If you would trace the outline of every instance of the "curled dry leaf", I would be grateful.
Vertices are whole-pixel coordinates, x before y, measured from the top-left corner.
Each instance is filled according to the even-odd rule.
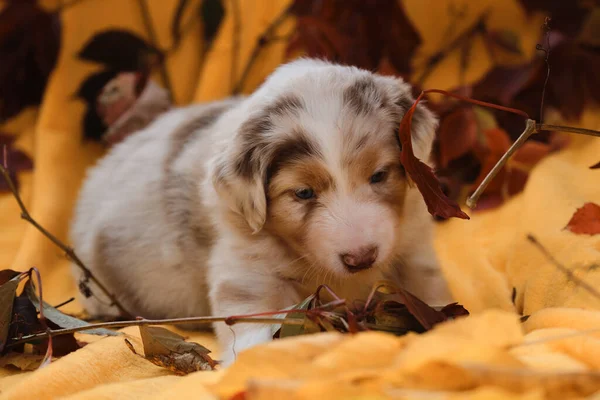
[[[412,120],[417,108],[418,104],[424,93],[422,93],[417,99],[409,110],[405,114],[401,120],[398,134],[402,145],[401,160],[403,166],[410,177],[416,184],[424,199],[430,214],[437,217],[446,218],[456,217],[469,220],[469,216],[461,210],[457,203],[446,196],[442,190],[440,183],[430,167],[418,159],[414,154],[412,146]]]
[[[600,234],[600,205],[591,202],[587,202],[582,207],[578,208],[565,228],[574,233],[579,234],[593,235]]]
[[[194,372],[204,370],[214,370],[217,364],[209,355],[211,351],[197,343],[185,341],[185,338],[165,328],[160,327],[140,326],[140,332],[144,348],[144,358],[156,365],[166,368],[178,375],[184,375]],[[125,338],[125,343],[134,354],[137,354],[131,343]]]

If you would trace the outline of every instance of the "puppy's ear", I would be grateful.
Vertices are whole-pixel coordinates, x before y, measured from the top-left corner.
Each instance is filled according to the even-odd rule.
[[[413,115],[412,124],[412,142],[414,152],[417,158],[429,165],[432,166],[432,159],[431,155],[437,127],[438,127],[438,120],[434,114],[425,106],[424,101],[420,101]],[[389,98],[389,102],[392,108],[392,113],[395,123],[399,124],[402,118],[414,103],[415,99],[412,95],[411,90],[411,86],[400,78],[386,77],[380,77],[380,82],[384,86]]]
[[[242,124],[236,133],[233,142],[223,155],[217,159],[212,172],[212,178],[213,184],[221,200],[226,202],[230,209],[242,216],[254,233],[259,232],[265,223],[267,214],[267,204],[265,188],[269,161],[271,157],[268,143],[265,139],[272,128],[272,124],[268,115],[259,115],[250,118]]]

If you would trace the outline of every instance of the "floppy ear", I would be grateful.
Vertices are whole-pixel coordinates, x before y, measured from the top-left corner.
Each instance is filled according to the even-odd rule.
[[[438,125],[438,120],[434,114],[427,108],[422,100],[418,104],[412,119],[412,135],[411,135],[414,153],[418,159],[432,167],[433,161],[431,155],[437,127]],[[395,122],[399,125],[402,118],[413,104],[415,100],[411,92],[411,86],[400,78],[395,78],[394,77],[379,77],[380,84],[383,85],[390,101],[392,109],[391,113]]]
[[[266,220],[267,212],[267,203],[265,190],[269,161],[272,157],[269,144],[265,138],[272,129],[272,124],[268,115],[259,115],[250,118],[240,126],[234,137],[233,142],[223,155],[217,159],[212,172],[212,178],[213,184],[221,200],[225,201],[231,210],[242,216],[254,233],[258,233],[262,228]]]

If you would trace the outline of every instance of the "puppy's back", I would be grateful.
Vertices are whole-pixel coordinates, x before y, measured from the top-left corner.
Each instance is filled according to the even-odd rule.
[[[235,100],[180,108],[166,113],[143,130],[135,133],[117,145],[89,171],[82,187],[71,227],[71,240],[78,255],[95,276],[109,289],[130,312],[150,318],[173,316],[173,309],[180,309],[180,316],[199,315],[209,312],[205,297],[203,267],[190,264],[189,258],[195,258],[200,265],[206,257],[210,243],[210,225],[192,223],[197,211],[201,213],[201,203],[195,198],[203,172],[203,161],[210,152],[211,133],[210,128],[223,112],[239,101]],[[93,315],[115,316],[117,308],[109,306],[110,302],[93,284],[88,283],[95,296],[81,299],[88,312]],[[197,237],[205,237],[206,241],[186,242],[181,238],[189,237],[186,230],[194,229]],[[165,302],[147,301],[153,297],[149,292],[165,298]],[[73,272],[77,280],[84,278],[81,271],[73,265]]]

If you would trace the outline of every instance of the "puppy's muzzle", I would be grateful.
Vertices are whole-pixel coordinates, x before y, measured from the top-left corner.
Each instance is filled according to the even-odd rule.
[[[357,251],[341,254],[340,253],[340,258],[342,262],[345,266],[349,272],[353,273],[370,268],[375,262],[377,258],[378,254],[378,248],[375,246],[369,246],[355,250]]]

